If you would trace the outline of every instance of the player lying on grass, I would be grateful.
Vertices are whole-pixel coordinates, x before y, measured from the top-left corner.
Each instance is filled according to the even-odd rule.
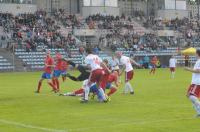
[[[38,83],[38,87],[36,93],[40,93],[40,91],[42,84],[43,80],[47,79],[48,84],[51,86],[54,92],[58,92],[57,88],[56,88],[51,81],[52,77],[51,76],[53,69],[54,65],[54,61],[50,54],[50,51],[47,51],[46,53],[46,57],[44,62],[45,66],[44,69],[44,73],[43,73],[41,78]]]
[[[200,50],[197,50],[196,52],[197,60],[194,66],[194,68],[185,68],[186,71],[192,72],[192,78],[191,85],[189,87],[187,94],[188,97],[191,101],[193,105],[193,106],[197,113],[197,117],[200,117],[200,100],[199,102],[200,94]]]
[[[109,74],[108,78],[107,79],[106,85],[104,89],[104,90],[108,89],[110,90],[107,94],[107,96],[111,96],[113,94],[117,91],[119,85],[118,80],[118,72],[116,71],[112,72],[114,73]],[[64,94],[60,94],[60,96],[80,96],[82,97],[84,93],[84,86],[85,88],[88,80],[86,80],[83,82],[83,86],[80,88],[72,92],[69,92]],[[102,97],[101,93],[99,92],[97,87],[95,83],[91,85],[90,89],[90,93],[93,93],[92,98],[93,99],[94,99],[94,95],[98,95],[97,96],[100,102],[101,101],[103,100]]]
[[[119,75],[123,75],[122,74],[125,70],[125,83],[124,92],[125,94],[129,92],[130,90],[130,94],[134,94],[134,92],[133,88],[130,83],[130,82],[133,78],[134,73],[132,65],[133,64],[139,67],[142,67],[132,59],[128,57],[123,55],[122,52],[116,52],[116,56],[119,60],[120,63],[123,67]]]
[[[60,94],[60,96],[76,96],[83,97],[84,95],[84,89],[87,85],[88,81],[88,79],[84,81],[83,80],[83,84],[82,87],[72,92],[64,93],[65,94]],[[102,102],[103,101],[102,96],[97,87],[95,83],[93,83],[90,88],[90,93],[97,95],[99,103],[100,102]]]

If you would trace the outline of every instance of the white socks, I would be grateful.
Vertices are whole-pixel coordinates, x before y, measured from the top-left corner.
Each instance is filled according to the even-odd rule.
[[[133,92],[133,89],[130,83],[128,82],[126,82],[125,85],[124,89],[124,93],[128,93],[129,91],[132,92]]]
[[[196,109],[197,114],[199,114],[200,116],[200,102],[196,96],[190,95],[189,98],[193,104],[195,111]]]
[[[171,74],[171,78],[174,78],[175,76],[175,72],[172,72]]]
[[[89,96],[90,88],[87,84],[84,88],[84,99],[87,100],[89,99]]]
[[[101,88],[98,89],[101,95],[103,100],[105,101],[106,99],[105,93],[103,89]]]

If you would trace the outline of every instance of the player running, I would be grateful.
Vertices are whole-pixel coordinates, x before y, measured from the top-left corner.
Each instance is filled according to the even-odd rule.
[[[197,60],[194,66],[194,68],[185,68],[186,71],[192,72],[192,78],[191,85],[189,87],[187,94],[188,97],[191,101],[193,105],[193,106],[197,113],[197,117],[200,117],[200,100],[199,102],[200,94],[200,50],[198,50],[196,51],[197,59]]]
[[[156,56],[155,56],[151,59],[151,63],[152,67],[150,73],[151,75],[153,73],[154,76],[156,69],[156,65],[158,60]]]
[[[44,62],[45,66],[44,69],[44,73],[42,75],[41,79],[39,80],[38,87],[36,93],[40,93],[40,88],[41,90],[42,83],[44,79],[47,79],[48,84],[51,86],[54,92],[57,92],[57,89],[56,88],[51,81],[51,76],[53,69],[54,65],[54,61],[50,54],[50,51],[47,51],[46,53],[46,57]]]
[[[106,102],[106,97],[104,91],[100,85],[102,81],[103,78],[102,78],[105,73],[104,70],[110,71],[106,65],[102,62],[101,58],[100,58],[96,55],[92,54],[92,50],[88,48],[86,51],[87,55],[88,54],[86,58],[85,57],[85,62],[87,65],[91,70],[90,76],[89,78],[88,85],[85,87],[84,92],[84,96],[82,100],[80,101],[84,103],[88,102],[89,90],[91,86],[92,83],[96,83],[97,87],[98,87],[99,91],[101,94],[104,101]]]
[[[130,90],[130,94],[134,94],[134,91],[129,81],[131,81],[133,78],[134,73],[132,65],[133,64],[139,67],[141,66],[132,59],[126,56],[122,55],[122,52],[116,52],[116,55],[119,60],[120,60],[120,64],[124,66],[123,67],[120,74],[121,76],[122,74],[125,70],[125,83],[124,92],[125,94],[129,92]]]
[[[169,66],[171,74],[171,78],[174,78],[175,76],[175,72],[177,60],[173,57],[175,56],[172,56],[169,61]]]
[[[55,60],[56,62],[53,74],[53,78],[52,79],[53,83],[56,87],[59,92],[60,89],[59,78],[62,73],[62,55],[58,52],[56,52]]]
[[[61,71],[62,81],[65,82],[67,74],[68,64],[68,62],[66,61],[62,61],[62,67],[61,65],[62,69],[61,67],[62,70]]]

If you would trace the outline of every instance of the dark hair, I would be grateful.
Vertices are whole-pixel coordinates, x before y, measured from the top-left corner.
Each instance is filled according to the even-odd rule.
[[[200,58],[200,49],[198,49],[197,48],[196,53]]]
[[[91,48],[87,48],[85,51],[87,52],[85,53],[92,54],[92,49]]]

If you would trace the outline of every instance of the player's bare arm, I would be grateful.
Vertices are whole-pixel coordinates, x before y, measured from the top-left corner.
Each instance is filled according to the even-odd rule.
[[[200,69],[194,69],[186,67],[184,69],[187,71],[194,73],[200,73]]]
[[[111,71],[106,65],[105,63],[104,65],[103,61],[101,64],[100,62],[100,66],[104,69],[108,71],[110,74],[111,72]]]
[[[142,66],[135,61],[136,60],[131,59],[130,58],[131,63],[138,67],[140,67]]]

